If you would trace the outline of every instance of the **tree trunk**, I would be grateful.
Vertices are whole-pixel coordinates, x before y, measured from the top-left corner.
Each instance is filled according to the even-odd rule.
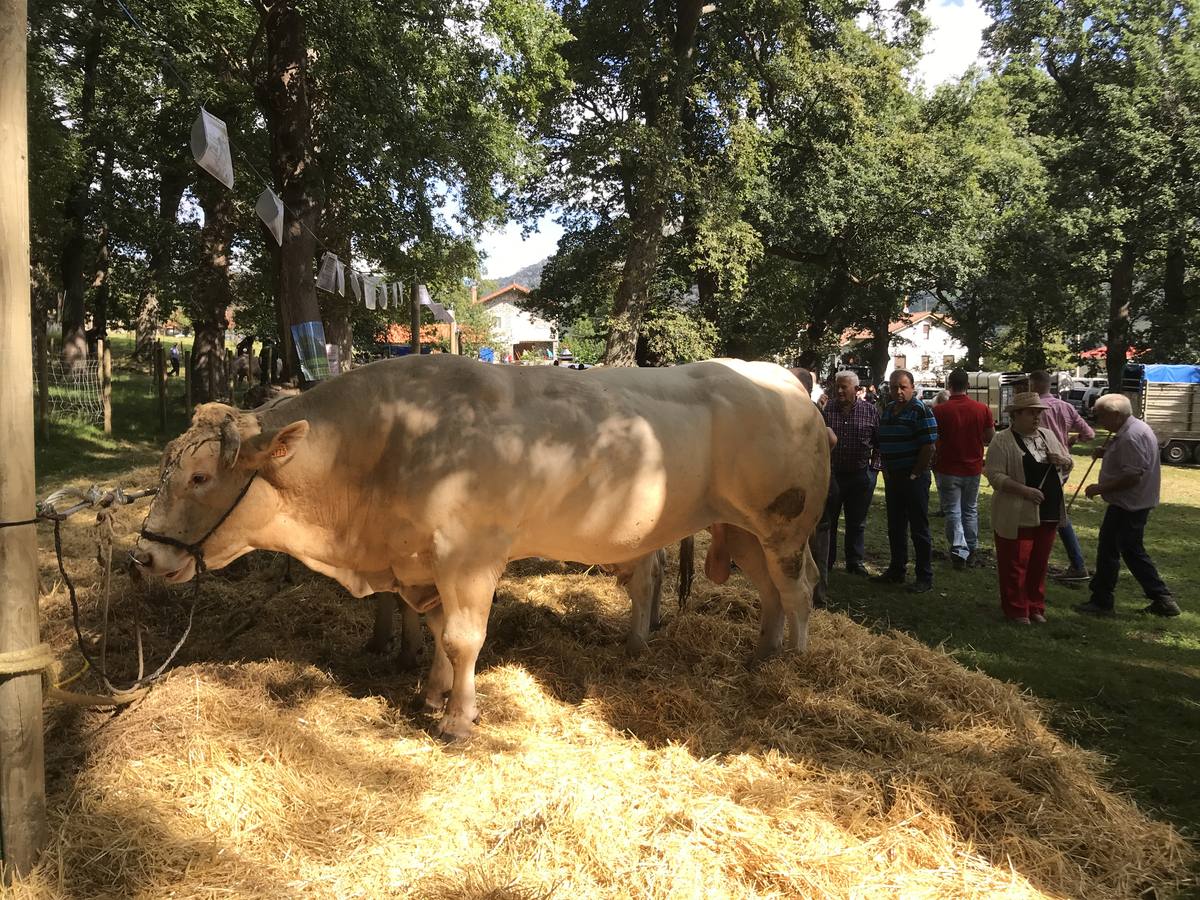
[[[1186,284],[1186,255],[1183,236],[1174,234],[1168,246],[1164,269],[1163,286],[1163,300],[1158,321],[1154,323],[1154,349],[1156,359],[1164,363],[1179,362],[1186,357],[1189,340],[1193,338],[1191,322],[1195,314]]]
[[[77,126],[82,137],[82,164],[77,179],[69,190],[63,204],[66,225],[60,258],[60,265],[64,294],[62,322],[62,359],[65,364],[74,368],[83,364],[87,357],[84,263],[87,217],[90,206],[90,195],[95,163],[95,150],[91,132],[94,116],[98,62],[103,43],[103,24],[104,4],[98,1],[90,8],[94,23],[83,52],[82,73],[83,77]]]
[[[887,369],[889,361],[891,310],[881,310],[872,325],[872,335],[869,356],[869,363],[872,381],[878,383],[882,380]]]
[[[849,272],[841,265],[830,275],[831,279],[822,293],[818,302],[814,304],[805,332],[805,340],[802,349],[816,351],[822,347],[829,329],[829,320],[834,311],[846,308],[850,285]]]
[[[224,396],[226,377],[225,331],[227,326],[226,312],[233,300],[230,278],[231,245],[235,231],[235,212],[233,195],[214,179],[203,179],[198,184],[198,191],[206,219],[200,235],[200,247],[195,290],[187,306],[195,331],[192,355],[193,402],[207,402]]]
[[[97,255],[94,275],[92,281],[92,328],[89,332],[89,346],[94,346],[95,339],[107,339],[108,308],[110,293],[109,277],[111,260],[109,224],[107,214],[100,224],[97,236]],[[113,197],[114,151],[111,144],[105,149],[100,194],[106,212],[111,209]]]
[[[1131,337],[1131,311],[1134,283],[1134,258],[1131,244],[1126,243],[1111,273],[1110,288],[1110,305],[1106,344],[1107,351],[1106,368],[1109,386],[1115,389],[1119,387],[1123,378],[1127,351]]]
[[[283,241],[279,256],[277,311],[284,348],[284,380],[300,377],[298,357],[290,332],[293,325],[322,319],[313,276],[313,264],[316,246],[314,236],[320,215],[322,183],[311,145],[311,111],[307,91],[308,51],[304,18],[293,0],[276,0],[265,13],[264,29],[267,51],[267,70],[257,92],[271,133],[271,166],[277,190],[285,207]]]
[[[1022,351],[1022,365],[1023,371],[1028,372],[1046,368],[1047,360],[1042,329],[1033,311],[1029,309],[1025,316],[1025,332]]]
[[[659,68],[651,64],[642,85],[640,98],[645,123],[651,134],[650,146],[644,147],[636,165],[634,208],[629,210],[631,221],[631,239],[621,279],[615,299],[604,358],[606,365],[631,366],[635,364],[640,323],[648,306],[650,286],[658,262],[668,210],[671,177],[681,152],[682,112],[692,78],[694,49],[703,5],[702,0],[680,0],[672,27],[664,30],[674,34],[666,65],[667,84],[666,103],[662,102],[662,87]]]

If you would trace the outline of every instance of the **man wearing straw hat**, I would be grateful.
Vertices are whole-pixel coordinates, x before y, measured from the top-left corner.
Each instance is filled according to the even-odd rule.
[[[1105,447],[1097,449],[1096,455],[1103,460],[1098,482],[1087,487],[1085,493],[1088,498],[1099,496],[1108,504],[1099,534],[1095,573],[1090,583],[1091,599],[1074,607],[1078,612],[1100,616],[1114,616],[1114,593],[1122,560],[1139,583],[1150,602],[1141,612],[1166,617],[1179,616],[1180,610],[1144,546],[1144,532],[1150,512],[1159,502],[1161,477],[1158,442],[1151,427],[1133,415],[1129,399],[1122,393],[1102,395],[1095,403],[1094,411],[1098,424],[1113,434]]]
[[[1039,419],[1048,407],[1035,392],[1021,392],[1006,409],[1011,418],[1011,427],[996,436],[988,449],[985,472],[994,491],[992,515],[1001,605],[1005,617],[1019,626],[1045,622],[1045,582],[1049,559],[1059,523],[1065,518],[1064,491],[1059,472],[1070,467],[1072,462],[1068,452],[1051,429],[1039,425]]]

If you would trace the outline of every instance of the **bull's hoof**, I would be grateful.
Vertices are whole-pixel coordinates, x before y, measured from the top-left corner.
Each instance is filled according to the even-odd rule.
[[[464,715],[447,713],[437,724],[434,734],[440,741],[448,744],[467,740],[473,735],[476,723],[480,720],[477,713],[472,719]]]
[[[403,672],[411,672],[417,670],[419,666],[419,655],[416,651],[404,650],[397,654],[394,660],[394,664],[396,671]]]
[[[636,659],[645,653],[648,649],[648,643],[643,637],[632,635],[627,638],[625,646],[626,654],[630,659]]]
[[[366,653],[380,655],[387,653],[391,648],[393,641],[390,639],[384,639],[373,637],[363,645],[363,652]]]

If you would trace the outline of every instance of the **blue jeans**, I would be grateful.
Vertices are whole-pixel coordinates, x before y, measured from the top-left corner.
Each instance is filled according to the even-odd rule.
[[[1086,565],[1081,546],[1075,533],[1072,525],[1068,519],[1062,523],[1058,531],[1072,568],[1082,572],[1086,569]]]
[[[945,518],[945,533],[952,554],[966,560],[977,548],[979,522],[978,511],[978,499],[980,476],[959,476],[937,473],[936,478],[941,510]]]
[[[908,558],[908,540],[910,533],[915,553],[915,574],[918,581],[933,582],[932,545],[928,516],[928,504],[931,479],[928,471],[916,479],[910,478],[910,470],[905,468],[892,471],[884,470],[885,494],[891,560],[887,570],[894,575],[906,573]]]

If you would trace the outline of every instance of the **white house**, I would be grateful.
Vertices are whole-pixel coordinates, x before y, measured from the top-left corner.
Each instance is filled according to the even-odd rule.
[[[877,380],[885,381],[895,369],[906,369],[912,372],[917,383],[929,384],[942,383],[946,375],[966,353],[966,347],[951,335],[947,327],[947,318],[939,313],[924,311],[914,313],[906,319],[893,321],[889,327],[889,358],[886,370]],[[870,331],[848,331],[842,337],[841,356],[843,360],[872,336]]]
[[[531,295],[530,289],[515,282],[482,298],[478,301],[491,315],[497,353],[501,361],[519,361],[523,352],[533,351],[543,356],[550,354],[557,355],[559,337],[557,326],[521,308],[520,302]]]

